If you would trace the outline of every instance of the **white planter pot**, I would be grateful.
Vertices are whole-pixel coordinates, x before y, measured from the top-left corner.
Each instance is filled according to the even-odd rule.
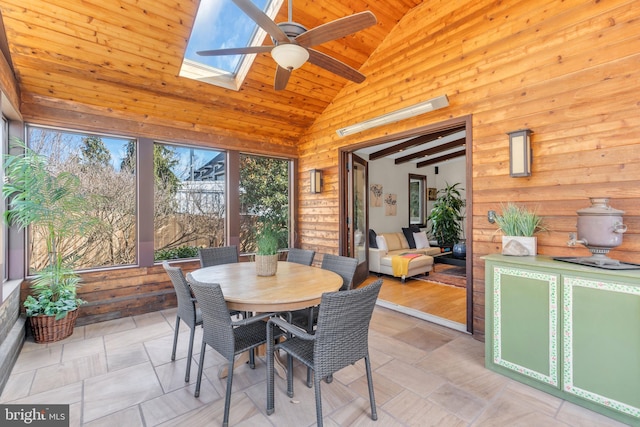
[[[537,253],[537,237],[510,236],[502,236],[502,255],[519,256],[535,256]]]

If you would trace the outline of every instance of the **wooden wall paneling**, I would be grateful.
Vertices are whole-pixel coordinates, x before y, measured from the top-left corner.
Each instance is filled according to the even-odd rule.
[[[203,146],[222,149],[234,149],[262,154],[280,155],[293,158],[297,155],[296,147],[279,141],[275,142],[245,135],[244,138],[230,136],[215,128],[187,126],[178,122],[167,122],[149,117],[128,115],[117,113],[108,114],[105,109],[85,107],[80,107],[74,104],[70,104],[65,108],[65,104],[51,98],[50,102],[27,103],[23,105],[22,111],[26,121],[47,125],[63,125],[89,131],[102,132],[108,132],[130,136],[144,136],[168,142],[196,143]]]
[[[591,3],[576,0],[532,5],[522,1],[496,5],[485,2],[455,6],[455,14],[445,14],[432,4],[419,6],[406,15],[366,64],[373,72],[363,86],[348,85],[302,139],[300,156],[301,168],[316,161],[314,150],[332,153],[336,162],[338,148],[409,128],[464,114],[473,114],[473,223],[474,335],[481,336],[484,330],[484,266],[480,256],[501,251],[500,237],[486,219],[486,210],[499,208],[501,202],[514,201],[540,207],[540,213],[549,218],[552,231],[539,235],[540,253],[547,254],[588,253],[585,248],[567,248],[568,232],[575,228],[576,210],[588,206],[588,196],[611,195],[613,207],[638,205],[638,162],[640,150],[637,140],[640,125],[636,99],[628,88],[637,86],[640,56],[634,38],[640,28],[637,5],[629,1]],[[334,135],[337,128],[396,109],[447,92],[451,103],[449,109],[344,138]],[[508,178],[508,140],[505,132],[521,127],[533,128],[534,174],[528,178]],[[624,244],[611,253],[618,259],[630,261],[638,256],[638,208],[632,208],[624,215],[630,230],[624,237]],[[300,218],[304,221],[317,208],[317,201],[302,204]],[[435,33],[424,31],[425,26],[437,29]],[[322,198],[337,198],[337,191]],[[431,37],[415,36],[420,30]],[[316,239],[317,233],[310,233],[309,239]]]

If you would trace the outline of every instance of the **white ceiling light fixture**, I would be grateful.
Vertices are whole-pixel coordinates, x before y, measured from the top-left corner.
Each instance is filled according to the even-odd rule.
[[[309,53],[305,48],[293,43],[289,43],[285,44],[281,44],[276,46],[270,51],[273,58],[280,67],[287,69],[290,71],[297,69],[303,65],[309,58]]]
[[[402,120],[442,108],[449,106],[449,101],[447,95],[444,95],[389,113],[336,130],[337,134],[342,137],[363,131],[369,129]]]

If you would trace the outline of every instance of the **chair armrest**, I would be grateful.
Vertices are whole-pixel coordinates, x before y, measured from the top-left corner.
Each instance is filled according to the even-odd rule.
[[[286,321],[283,319],[277,317],[273,317],[269,319],[267,328],[268,334],[273,329],[269,326],[276,325],[281,329],[286,332],[299,338],[305,340],[315,340],[316,336],[308,333],[303,329]]]
[[[246,325],[269,318],[277,314],[278,313],[263,313],[261,314],[247,317],[239,320],[233,321],[231,322],[233,327],[234,326],[241,326]]]

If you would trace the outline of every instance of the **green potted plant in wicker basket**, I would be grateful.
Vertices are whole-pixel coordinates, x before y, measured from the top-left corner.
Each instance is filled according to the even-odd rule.
[[[256,270],[257,275],[262,276],[271,276],[275,275],[277,271],[279,238],[280,234],[278,230],[270,223],[264,223],[257,240],[257,251],[255,256]]]
[[[4,198],[9,202],[4,216],[6,223],[25,229],[31,226],[31,232],[43,235],[47,250],[46,265],[32,277],[31,293],[24,301],[25,310],[36,342],[54,342],[65,338],[72,334],[78,313],[77,309],[83,301],[77,297],[77,289],[80,279],[73,269],[73,254],[64,254],[59,250],[61,242],[68,237],[84,231],[95,222],[87,213],[87,200],[82,193],[78,176],[65,172],[55,173],[48,164],[47,158],[26,147],[24,143],[16,141],[12,148],[21,150],[20,154],[6,156],[4,163],[5,182],[2,189]]]

